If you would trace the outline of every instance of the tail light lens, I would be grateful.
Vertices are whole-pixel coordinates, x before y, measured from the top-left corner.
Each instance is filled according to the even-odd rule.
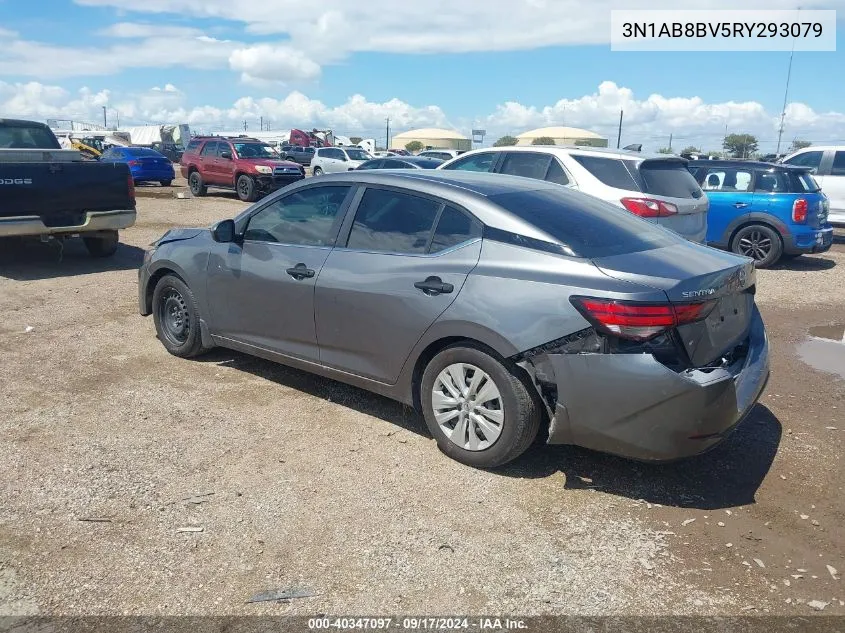
[[[621,201],[622,205],[630,212],[641,217],[648,218],[653,218],[668,217],[679,213],[676,205],[659,200],[644,198],[623,198]]]
[[[135,195],[135,190],[134,179],[130,173],[128,176],[128,193],[130,201],[134,204],[136,196]]]
[[[136,160],[129,160],[127,164],[130,168],[132,167],[136,167],[140,165],[140,162]]]
[[[804,223],[807,217],[809,205],[806,199],[800,198],[794,201],[792,212],[792,218],[795,223]]]
[[[588,321],[596,328],[610,334],[634,341],[643,341],[651,339],[672,328],[706,318],[715,306],[718,300],[687,304],[627,302],[585,297],[572,297],[571,302]]]

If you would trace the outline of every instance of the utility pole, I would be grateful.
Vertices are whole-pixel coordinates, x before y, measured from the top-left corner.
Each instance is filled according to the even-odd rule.
[[[668,147],[670,155],[672,152],[672,146],[673,134],[671,133],[670,132],[669,145]]]
[[[390,117],[386,117],[386,137],[385,150],[388,150],[390,147]]]
[[[793,44],[789,60],[787,77],[784,98],[783,106],[780,123],[776,155],[780,153],[781,141],[784,129],[785,114],[785,110],[787,106],[788,93],[791,75],[791,71],[794,53],[794,48],[795,44],[793,39]]]
[[[106,106],[102,106],[103,114],[103,123],[104,127],[107,127],[107,108]]]
[[[263,131],[264,131],[264,127],[263,116],[261,116],[260,119],[260,130]]]
[[[617,145],[617,149],[620,148],[621,142],[622,123],[623,119],[624,110],[620,110],[619,126],[618,130]]]
[[[248,124],[246,120],[244,120],[243,123],[243,127],[244,131],[247,131],[248,127]]]

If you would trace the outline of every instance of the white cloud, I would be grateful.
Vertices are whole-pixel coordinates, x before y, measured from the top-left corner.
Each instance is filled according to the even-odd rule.
[[[287,46],[274,46],[267,44],[235,49],[229,57],[229,64],[232,69],[241,73],[242,80],[246,83],[275,82],[285,82],[295,80],[311,80],[319,77],[321,70],[320,66],[297,49]]]
[[[195,28],[178,26],[174,25],[125,22],[121,22],[113,24],[99,32],[100,36],[127,39],[138,39],[172,37],[196,37],[204,35],[202,31]]]
[[[102,105],[119,112],[122,124],[159,123],[187,123],[204,132],[238,129],[245,119],[252,129],[257,129],[259,117],[271,124],[272,129],[329,127],[342,134],[382,137],[386,118],[390,116],[393,132],[419,127],[452,127],[446,113],[437,105],[415,106],[397,99],[374,103],[361,95],[354,95],[341,104],[332,106],[294,90],[282,99],[244,96],[227,107],[191,104],[189,96],[170,83],[139,93],[120,95],[107,90],[93,91],[86,88],[73,95],[62,88],[33,82],[12,84],[0,81],[0,112],[7,116],[27,118],[71,118],[79,120],[100,121]],[[608,137],[614,146],[620,109],[624,111],[622,144],[641,142],[649,149],[667,146],[671,133],[676,150],[691,144],[706,150],[719,149],[726,127],[729,132],[747,132],[757,135],[762,151],[775,151],[780,113],[769,112],[758,102],[705,103],[700,97],[669,97],[653,94],[639,100],[630,89],[605,81],[591,94],[539,107],[512,102],[502,104],[480,122],[488,131],[488,142],[506,134],[517,134],[528,129],[550,125],[566,125],[591,129]],[[845,112],[817,112],[804,103],[791,103],[787,108],[783,149],[796,137],[817,143],[836,142],[845,144]],[[467,133],[474,122],[458,121],[458,128]]]

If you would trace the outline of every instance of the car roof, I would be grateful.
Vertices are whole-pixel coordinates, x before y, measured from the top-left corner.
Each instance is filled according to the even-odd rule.
[[[426,156],[409,156],[395,155],[393,156],[385,156],[380,158],[382,159],[389,158],[395,160],[403,162],[414,163],[435,163],[439,164],[445,162],[440,159],[435,158]]]
[[[27,120],[16,119],[0,118],[0,125],[7,127],[34,127],[45,128],[49,129],[49,126],[44,123],[35,121]]]
[[[546,153],[559,154],[572,154],[613,158],[620,158],[644,160],[659,159],[672,159],[682,161],[687,160],[675,155],[646,152],[637,152],[630,150],[570,145],[527,145],[525,146],[511,146],[491,147],[472,150],[461,154],[461,158],[466,156],[483,152],[497,151]]]
[[[800,149],[790,153],[785,156],[787,157],[792,156],[797,154],[815,150],[818,151],[834,150],[845,151],[845,145],[812,145]]]
[[[809,171],[811,167],[779,163],[773,163],[761,161],[743,160],[697,160],[690,163],[691,168],[699,166],[706,167],[725,167],[729,168],[744,167],[752,169],[769,170],[776,169],[796,171]]]

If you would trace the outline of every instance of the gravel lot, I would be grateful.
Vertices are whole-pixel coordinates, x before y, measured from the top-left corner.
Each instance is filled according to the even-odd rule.
[[[121,250],[109,261],[90,260],[80,244],[68,244],[60,262],[54,245],[3,248],[0,257],[0,435],[0,461],[7,466],[0,490],[0,614],[396,614],[400,613],[641,614],[815,613],[807,602],[823,601],[825,614],[844,614],[845,533],[842,496],[845,381],[836,374],[812,368],[828,362],[804,346],[810,327],[845,326],[845,237],[827,254],[795,260],[759,275],[758,301],[770,332],[774,373],[761,403],[732,437],[712,453],[676,465],[648,466],[568,447],[535,446],[515,464],[495,472],[475,471],[441,455],[419,416],[395,402],[343,385],[223,349],[193,362],[170,357],[156,339],[152,322],[137,315],[136,272],[145,246],[171,227],[208,225],[245,207],[230,194],[218,193],[203,199],[174,199],[170,190],[143,191],[138,206],[139,224],[123,233]],[[284,603],[245,604],[254,593],[294,587],[317,595]]]

